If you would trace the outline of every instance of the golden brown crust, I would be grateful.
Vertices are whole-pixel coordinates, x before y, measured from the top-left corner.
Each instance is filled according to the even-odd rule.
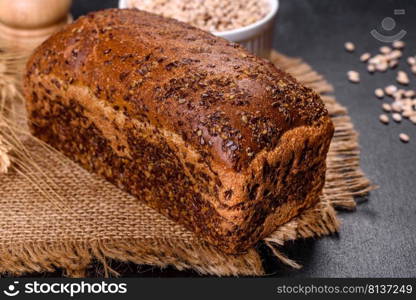
[[[33,133],[77,161],[87,169],[101,175],[144,201],[165,215],[179,222],[228,253],[242,252],[305,208],[316,203],[324,182],[326,155],[333,132],[333,126],[318,95],[269,63],[252,55],[238,46],[182,23],[136,10],[106,10],[83,17],[41,45],[28,63],[25,90]]]
[[[203,154],[212,156],[214,160],[223,162],[225,166],[239,170],[244,169],[255,155],[263,149],[271,149],[277,144],[281,134],[292,128],[303,125],[310,125],[327,113],[318,95],[311,90],[300,85],[292,77],[277,69],[272,64],[254,56],[239,46],[182,23],[137,10],[121,10],[111,9],[87,15],[54,36],[41,46],[30,67],[42,66],[42,74],[53,74],[67,83],[89,87],[98,98],[105,99],[115,108],[121,110],[128,116],[149,121],[155,125],[179,133]]]

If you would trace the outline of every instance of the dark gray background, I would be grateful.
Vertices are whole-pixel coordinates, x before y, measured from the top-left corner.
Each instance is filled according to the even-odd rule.
[[[416,277],[416,271],[416,138],[416,126],[407,121],[400,125],[392,124],[385,126],[379,123],[378,116],[381,112],[380,103],[373,95],[374,89],[394,82],[395,72],[371,75],[365,73],[365,65],[358,61],[359,54],[366,51],[375,52],[382,44],[370,36],[370,31],[374,28],[387,35],[402,29],[407,30],[405,56],[416,55],[416,1],[358,0],[354,1],[342,0],[281,0],[278,20],[276,24],[275,47],[288,55],[301,57],[327,78],[334,86],[337,99],[348,108],[355,125],[360,134],[360,141],[362,148],[362,168],[371,180],[381,187],[369,195],[367,199],[360,199],[361,203],[355,213],[340,213],[342,225],[339,235],[320,239],[295,242],[286,247],[285,252],[292,258],[303,264],[304,268],[300,270],[292,270],[273,261],[264,246],[259,245],[264,253],[264,264],[271,276],[312,277]],[[126,276],[196,276],[194,272],[179,272],[170,268],[163,270],[146,266],[136,266],[132,264],[122,264],[115,267]],[[72,11],[75,18],[90,11],[117,6],[117,1],[105,0],[75,0]],[[356,85],[348,83],[346,79],[346,72],[351,69],[362,71],[361,83]],[[394,17],[398,26],[389,33],[382,30],[381,21],[387,16]],[[346,53],[343,48],[344,41],[352,41],[357,45],[357,52],[353,54]],[[412,140],[407,144],[400,143],[398,136],[400,132],[407,132]],[[393,16],[393,9],[406,9],[405,16]],[[415,87],[416,76],[411,75],[411,87]],[[407,66],[403,59],[399,67],[408,70]]]

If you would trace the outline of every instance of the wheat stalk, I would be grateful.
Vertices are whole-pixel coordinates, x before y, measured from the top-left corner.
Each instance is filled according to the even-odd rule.
[[[30,140],[46,149],[50,149],[40,141],[31,135],[25,123],[24,98],[22,94],[21,79],[27,54],[20,52],[15,52],[8,50],[2,50],[0,44],[0,175],[6,173],[11,169],[28,181],[48,200],[61,209],[64,201],[57,191],[58,187],[54,180],[44,172],[44,171],[36,162],[36,158],[32,152],[27,149],[23,140]]]

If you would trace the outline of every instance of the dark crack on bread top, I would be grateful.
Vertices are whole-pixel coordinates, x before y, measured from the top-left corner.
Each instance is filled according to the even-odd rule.
[[[54,84],[62,88],[69,85],[87,86],[96,97],[109,103],[115,110],[123,112],[125,116],[177,133],[203,156],[222,163],[225,167],[240,171],[247,167],[256,154],[263,150],[269,150],[275,147],[283,133],[298,126],[317,124],[327,118],[327,112],[319,96],[314,92],[298,83],[293,77],[278,69],[272,64],[251,54],[240,46],[183,23],[134,9],[125,10],[112,9],[88,14],[50,38],[37,49],[37,53],[28,64],[28,76],[36,70],[42,70],[42,75],[52,74],[61,81],[55,80]]]

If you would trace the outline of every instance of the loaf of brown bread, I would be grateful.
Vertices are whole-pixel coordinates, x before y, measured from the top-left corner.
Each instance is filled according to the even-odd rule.
[[[45,141],[87,169],[104,177],[122,189],[134,195],[164,215],[182,224],[202,238],[228,253],[242,252],[308,207],[316,204],[324,184],[326,156],[333,132],[333,125],[319,96],[270,63],[251,54],[240,46],[180,22],[137,10],[110,9],[86,15],[51,37],[38,48],[28,62],[25,80],[25,93],[31,129],[34,135]]]

